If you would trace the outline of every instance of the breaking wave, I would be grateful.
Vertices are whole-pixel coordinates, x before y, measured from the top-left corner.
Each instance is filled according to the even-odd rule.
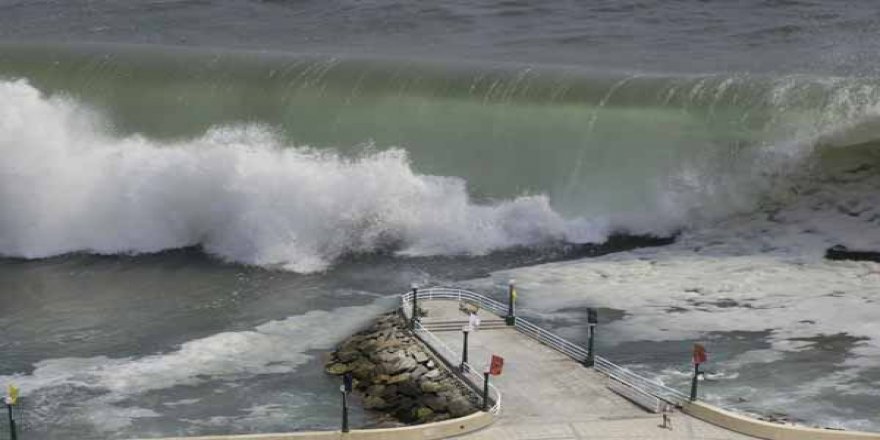
[[[607,227],[601,222],[565,220],[553,210],[545,196],[525,196],[489,204],[475,204],[469,197],[465,182],[459,178],[415,174],[404,150],[367,151],[354,159],[305,147],[289,147],[270,129],[256,125],[214,128],[193,141],[160,143],[138,135],[119,138],[108,135],[101,118],[78,103],[64,98],[48,98],[23,81],[0,83],[0,203],[0,253],[8,256],[36,258],[81,251],[104,254],[149,252],[196,245],[223,259],[253,265],[275,265],[303,273],[323,269],[343,254],[391,250],[408,255],[483,253],[505,247],[534,244],[553,240],[602,241]]]

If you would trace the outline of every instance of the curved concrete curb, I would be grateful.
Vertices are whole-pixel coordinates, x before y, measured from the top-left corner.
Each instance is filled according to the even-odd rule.
[[[740,433],[767,440],[880,440],[880,433],[874,433],[802,427],[794,425],[788,425],[766,422],[731,412],[717,407],[700,402],[689,402],[682,407],[682,411],[694,417],[724,428]]]
[[[436,440],[463,435],[489,426],[493,421],[493,416],[486,412],[478,412],[464,417],[426,424],[394,428],[352,430],[347,433],[336,431],[304,432],[265,434],[225,435],[190,437],[181,437],[154,439],[148,440],[313,440],[426,440]]]

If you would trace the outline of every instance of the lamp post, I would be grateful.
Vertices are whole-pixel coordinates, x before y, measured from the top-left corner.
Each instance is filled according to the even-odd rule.
[[[489,380],[490,372],[485,370],[484,375],[483,398],[483,406],[482,411],[488,411],[489,407],[488,391],[489,389]]]
[[[343,384],[340,388],[342,396],[342,427],[341,429],[343,433],[349,432],[349,422],[348,411],[347,398],[348,394],[352,391],[353,387],[353,380],[352,375],[350,372],[343,375]]]
[[[471,330],[471,325],[465,325],[462,330],[463,336],[463,340],[462,361],[460,367],[460,371],[464,372],[466,368],[465,366],[468,361],[468,335]]]
[[[587,367],[593,367],[595,364],[595,354],[594,343],[596,328],[598,321],[598,314],[596,309],[592,308],[587,308],[588,326],[588,353],[583,365]]]
[[[412,313],[410,325],[411,325],[411,329],[415,330],[418,319],[418,306],[417,302],[418,294],[418,287],[416,284],[412,284],[411,289],[412,287]]]
[[[515,325],[516,318],[515,315],[515,305],[517,294],[515,287],[515,280],[510,278],[508,286],[508,311],[507,315],[505,319],[506,324],[510,326]]]
[[[693,349],[693,357],[694,371],[691,386],[690,401],[694,401],[697,399],[698,387],[698,380],[701,374],[700,369],[699,370],[700,364],[704,363],[709,359],[705,347],[701,344],[694,344]]]
[[[15,401],[8,397],[5,400],[7,408],[10,433],[10,440],[17,440],[17,430],[15,421],[14,416],[13,406]]]

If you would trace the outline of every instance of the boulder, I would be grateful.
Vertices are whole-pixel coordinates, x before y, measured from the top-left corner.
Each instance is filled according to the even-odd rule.
[[[394,365],[392,373],[408,372],[416,368],[418,364],[415,360],[409,357],[400,358]]]
[[[426,407],[418,407],[415,411],[415,419],[421,423],[427,422],[435,412],[431,409]]]
[[[424,374],[428,372],[428,369],[422,365],[418,365],[417,367],[410,372],[411,376],[413,380],[417,380],[423,376]]]
[[[332,375],[342,375],[352,370],[351,366],[347,364],[341,363],[333,363],[325,366],[325,372]]]
[[[388,407],[387,402],[383,398],[376,396],[369,396],[363,400],[363,407],[366,409],[384,409]]]
[[[398,389],[399,393],[412,397],[418,397],[421,393],[420,387],[412,381],[407,381],[399,384]]]
[[[422,381],[419,387],[422,392],[427,393],[437,393],[441,392],[445,390],[444,386],[437,382],[429,381]]]
[[[388,384],[394,384],[403,382],[408,381],[412,378],[411,377],[409,373],[401,373],[394,376],[391,376],[387,381]]]
[[[422,401],[424,404],[426,406],[437,412],[443,411],[447,409],[448,405],[447,399],[445,397],[436,395],[430,395],[423,398]]]
[[[454,417],[461,417],[470,414],[475,410],[472,405],[468,400],[463,397],[458,397],[453,399],[448,402],[448,409],[450,414]]]
[[[346,351],[340,351],[336,353],[336,357],[339,361],[343,363],[349,363],[358,359],[361,355],[359,351],[353,350],[348,350]]]
[[[419,363],[426,363],[429,359],[427,355],[424,352],[420,351],[415,351],[412,355],[414,360]]]

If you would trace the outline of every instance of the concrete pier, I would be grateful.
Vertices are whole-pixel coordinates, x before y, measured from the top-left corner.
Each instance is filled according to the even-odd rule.
[[[497,354],[505,359],[503,375],[490,378],[503,395],[502,412],[493,425],[459,438],[474,439],[538,440],[599,439],[747,439],[753,438],[718,427],[676,411],[671,416],[671,429],[662,427],[662,416],[645,410],[609,389],[607,377],[588,368],[567,356],[527,336],[512,327],[496,325],[502,318],[483,309],[479,313],[485,328],[469,333],[469,363],[480,371],[486,370],[491,354]],[[424,300],[418,306],[428,313],[422,320],[424,327],[439,329],[431,332],[454,352],[461,353],[463,341],[460,324],[467,322],[467,315],[460,310],[458,301],[440,300]]]

